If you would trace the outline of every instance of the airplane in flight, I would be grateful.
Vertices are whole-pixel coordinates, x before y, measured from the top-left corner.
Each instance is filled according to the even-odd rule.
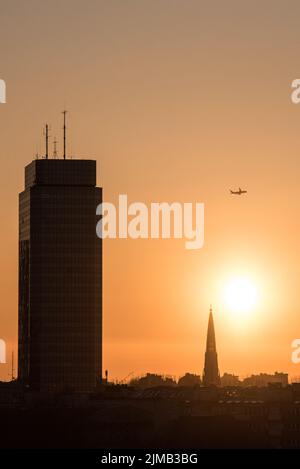
[[[247,193],[247,192],[246,190],[242,190],[240,187],[238,191],[234,191],[230,190],[230,193],[233,195],[241,195]]]

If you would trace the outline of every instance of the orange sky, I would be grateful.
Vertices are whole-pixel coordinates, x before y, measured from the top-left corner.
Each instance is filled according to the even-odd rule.
[[[290,103],[291,81],[300,76],[300,4],[296,1],[263,1],[127,0],[93,1],[73,0],[41,2],[37,0],[0,0],[1,18],[0,41],[0,78],[6,79],[8,104],[0,105],[0,200],[1,228],[0,337],[16,347],[17,328],[18,194],[23,188],[23,168],[42,148],[42,126],[48,121],[61,146],[61,110],[66,106],[69,110],[70,153],[75,156],[95,158],[98,162],[98,183],[104,187],[105,201],[116,201],[119,193],[128,194],[129,201],[205,202],[205,247],[198,251],[186,251],[182,240],[108,240],[104,247],[104,368],[108,368],[111,378],[123,379],[131,370],[137,375],[149,371],[179,375],[187,371],[202,373],[209,304],[213,303],[220,370],[245,375],[253,372],[277,370],[300,376],[300,367],[291,363],[291,341],[300,336],[300,227],[299,223],[300,173],[300,106]],[[250,277],[259,289],[259,300],[248,323],[237,325],[227,311],[222,298],[222,284],[235,274]],[[244,198],[229,197],[229,188],[246,187],[250,193]],[[8,366],[0,364],[0,378],[8,378]]]

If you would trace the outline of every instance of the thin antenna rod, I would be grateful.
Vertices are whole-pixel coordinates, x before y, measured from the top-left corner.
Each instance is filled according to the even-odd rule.
[[[45,134],[46,138],[46,154],[45,156],[47,160],[48,158],[48,153],[49,155],[48,149],[49,135],[49,131],[48,124],[46,124],[46,130]]]
[[[57,143],[58,143],[55,137],[54,139],[53,146],[54,144],[53,157],[55,159],[57,159]]]
[[[64,116],[63,137],[64,142],[63,146],[63,158],[66,159],[66,115],[67,111],[65,110],[62,112]]]

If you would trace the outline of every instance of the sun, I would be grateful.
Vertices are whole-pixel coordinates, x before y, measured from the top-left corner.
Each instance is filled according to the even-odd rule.
[[[249,279],[245,277],[234,277],[225,285],[224,292],[224,297],[226,305],[229,311],[234,314],[240,316],[245,316],[249,314],[254,308],[257,302],[257,290],[253,282]]]

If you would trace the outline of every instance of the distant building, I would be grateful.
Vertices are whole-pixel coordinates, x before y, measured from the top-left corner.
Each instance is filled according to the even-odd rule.
[[[213,318],[212,309],[211,307],[210,309],[208,326],[207,335],[206,349],[205,356],[205,362],[203,376],[203,382],[204,386],[220,386],[220,376],[218,366],[218,359],[217,355],[215,334]]]
[[[261,373],[258,375],[253,375],[243,380],[243,386],[247,386],[264,387],[269,385],[270,384],[280,384],[283,386],[287,386],[288,384],[288,374],[286,373],[281,373],[275,372],[275,374],[271,374]]]
[[[101,380],[102,346],[102,242],[96,235],[96,208],[102,200],[102,189],[96,186],[96,161],[88,160],[53,159],[42,159],[31,162],[25,169],[25,188],[19,198],[19,380],[34,389],[41,391],[53,391],[70,390],[82,392],[91,392]]]
[[[201,378],[199,375],[188,373],[185,374],[185,375],[179,378],[178,382],[178,386],[190,387],[192,386],[201,385]]]
[[[130,381],[130,385],[135,386],[141,387],[146,389],[147,388],[163,386],[176,386],[176,382],[172,377],[155,374],[151,373],[147,373],[146,375],[139,378],[135,378]]]
[[[239,386],[242,384],[238,376],[234,375],[235,374],[224,373],[222,377],[221,378],[221,386],[224,387],[234,387]]]

